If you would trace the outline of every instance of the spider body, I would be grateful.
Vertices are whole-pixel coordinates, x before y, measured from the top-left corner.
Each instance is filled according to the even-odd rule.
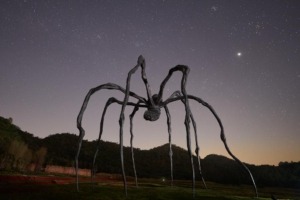
[[[145,120],[150,121],[155,121],[159,119],[161,112],[160,108],[158,107],[152,107],[148,108],[144,113],[144,116],[143,116]]]
[[[182,65],[178,65],[170,69],[168,74],[161,83],[159,93],[152,95],[145,71],[145,60],[142,55],[138,57],[137,65],[130,70],[127,77],[126,88],[122,88],[122,87],[113,83],[107,83],[90,89],[85,98],[77,118],[77,126],[79,133],[78,149],[75,157],[77,188],[79,191],[78,176],[78,159],[85,131],[82,126],[82,119],[90,98],[95,92],[105,89],[121,91],[124,95],[124,99],[122,101],[112,97],[108,99],[105,105],[100,122],[100,128],[97,148],[96,148],[93,161],[92,176],[93,177],[95,169],[94,167],[102,135],[106,111],[109,106],[114,103],[121,105],[121,110],[119,119],[120,133],[119,131],[120,145],[120,156],[124,187],[125,192],[127,197],[127,183],[124,165],[123,146],[123,127],[125,118],[124,114],[126,106],[132,106],[133,108],[132,112],[129,117],[130,119],[130,138],[131,154],[133,169],[135,176],[135,182],[137,187],[137,177],[135,165],[133,146],[133,120],[136,113],[140,108],[146,108],[143,116],[146,121],[155,121],[159,119],[161,114],[161,108],[166,112],[167,122],[169,141],[169,148],[171,185],[173,185],[172,135],[171,134],[171,116],[167,105],[180,100],[185,108],[185,119],[184,124],[186,128],[187,142],[187,148],[190,159],[192,178],[193,194],[195,194],[195,173],[192,149],[191,148],[191,137],[190,124],[192,124],[196,146],[195,151],[198,163],[198,169],[203,183],[206,189],[206,184],[202,175],[201,165],[200,164],[199,147],[197,139],[197,127],[191,110],[189,106],[189,101],[192,100],[197,102],[207,108],[214,116],[221,129],[220,136],[221,140],[224,144],[225,148],[230,156],[241,165],[244,170],[248,173],[250,177],[257,196],[258,196],[256,185],[252,174],[245,164],[243,163],[232,153],[227,144],[223,126],[221,120],[214,110],[212,106],[198,97],[188,94],[186,90],[186,84],[189,71],[189,67]],[[162,100],[164,88],[173,73],[178,71],[182,73],[181,86],[181,91],[176,91],[168,98],[164,101]],[[139,67],[141,67],[141,76],[146,88],[147,94],[147,98],[141,97],[130,90],[131,76],[136,72]],[[137,100],[137,102],[129,102],[129,96]]]

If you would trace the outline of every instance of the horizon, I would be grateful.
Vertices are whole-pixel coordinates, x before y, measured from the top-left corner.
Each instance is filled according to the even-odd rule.
[[[74,135],[78,137],[79,139],[79,135],[74,133],[65,132],[59,133],[50,134],[42,138],[38,136],[37,136],[33,133],[28,132],[23,130],[23,129],[12,122],[16,127],[20,128],[20,130],[31,134],[34,136],[32,137],[36,137],[42,140],[46,138],[54,135],[67,134]],[[296,161],[290,160],[292,161],[282,161],[284,160],[280,161],[276,164],[267,164],[269,163],[262,164],[250,163],[244,162],[251,165],[260,166],[266,165],[273,166],[280,166],[278,165],[282,162],[295,163],[300,162],[300,160]],[[136,149],[143,151],[148,151],[152,149],[161,147],[166,145],[170,145],[169,144],[168,142],[157,146],[150,147],[146,149],[145,148],[133,147]],[[232,160],[235,161],[227,152],[227,155],[212,153],[208,154],[203,156],[204,157],[200,156],[201,159],[205,159],[206,157],[211,155],[222,156]],[[176,144],[171,143],[173,145],[180,148],[181,148],[186,151],[187,151],[187,148],[185,147],[179,146]],[[118,145],[120,144],[117,142],[102,140],[100,141],[112,143]],[[84,138],[84,141],[93,142],[97,141],[99,139],[89,140],[86,138]],[[130,148],[130,145],[124,145],[124,148]],[[195,152],[193,152],[193,156],[196,156]],[[2,116],[0,116],[6,119],[10,119]]]
[[[136,64],[139,55],[143,55],[146,62],[146,74],[153,94],[158,92],[161,84],[171,68],[179,64],[188,65],[190,69],[186,87],[187,93],[199,97],[212,105],[222,121],[228,144],[233,153],[243,162],[261,164],[277,164],[281,161],[300,160],[300,122],[300,70],[300,31],[300,1],[270,1],[264,0],[242,1],[204,1],[159,0],[147,1],[133,0],[129,2],[121,1],[42,1],[36,0],[26,1],[16,1],[2,0],[0,4],[1,15],[0,22],[0,58],[1,62],[0,87],[0,115],[13,118],[14,122],[23,129],[40,137],[44,137],[50,134],[66,132],[78,134],[76,119],[85,96],[90,89],[99,85],[110,82],[126,87],[127,74]],[[217,122],[206,108],[190,100],[190,106],[197,124],[201,157],[211,153],[228,155],[220,139],[220,129]],[[134,147],[145,149],[169,142],[166,118],[164,111],[156,122],[146,122],[143,118],[144,109],[140,109],[134,119]],[[93,140],[98,138],[99,123],[105,103],[112,96],[122,100],[125,96],[119,91],[104,90],[93,95],[83,118],[83,128],[87,131],[84,139]],[[185,109],[180,101],[168,104],[171,115],[172,143],[185,149],[187,145],[184,123]],[[119,143],[119,119],[121,106],[112,104],[107,111],[104,126],[103,140]],[[139,70],[132,76],[130,90],[143,97],[147,97],[145,87]],[[167,99],[174,91],[180,90],[181,74],[176,72],[166,84],[163,100]],[[124,135],[124,145],[129,145],[129,116],[133,109],[127,105],[125,112]],[[192,148],[194,153],[195,142],[192,136]],[[130,101],[137,102],[133,97]]]

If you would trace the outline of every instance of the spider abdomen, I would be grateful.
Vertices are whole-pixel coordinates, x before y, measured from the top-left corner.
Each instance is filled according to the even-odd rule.
[[[155,121],[159,119],[161,113],[160,108],[149,108],[145,111],[144,115],[144,119],[148,121]]]

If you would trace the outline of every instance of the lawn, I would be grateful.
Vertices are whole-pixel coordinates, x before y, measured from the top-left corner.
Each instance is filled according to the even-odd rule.
[[[0,199],[20,199],[24,200],[29,199],[37,199],[74,200],[78,199],[95,200],[126,200],[167,200],[172,199],[176,200],[193,199],[193,193],[190,185],[190,181],[176,181],[175,186],[171,187],[166,183],[157,180],[144,179],[139,181],[139,187],[137,188],[130,182],[128,186],[128,196],[125,196],[122,182],[118,181],[92,183],[80,183],[80,192],[76,192],[76,186],[74,183],[68,184],[59,184],[55,183],[51,184],[15,183],[0,183]],[[212,183],[208,183],[208,189],[201,189],[201,185],[200,181],[197,185],[194,199],[221,200],[247,200],[253,199],[254,193],[252,187],[248,186],[232,186]],[[259,188],[259,192],[260,198],[254,198],[260,200],[269,199],[273,193],[278,199],[300,199],[300,189],[274,188]]]

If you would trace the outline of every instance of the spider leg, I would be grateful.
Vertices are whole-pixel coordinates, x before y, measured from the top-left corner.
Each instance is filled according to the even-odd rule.
[[[147,94],[148,100],[153,107],[154,105],[154,104],[151,92],[150,86],[147,79],[145,70],[146,62],[145,64],[145,59],[140,55],[138,59],[138,63],[141,67],[141,73],[142,79],[145,85]]]
[[[94,88],[90,89],[86,96],[82,105],[79,113],[77,117],[77,127],[79,131],[78,147],[77,150],[75,157],[75,167],[76,179],[77,191],[79,191],[79,184],[78,165],[78,160],[82,144],[83,139],[85,134],[85,131],[82,126],[82,121],[83,115],[87,107],[90,97],[96,92],[102,89],[114,90],[118,90],[124,93],[125,93],[125,89],[118,85],[111,83],[105,83],[107,84],[100,85]],[[128,91],[128,94],[133,97],[145,103],[147,100],[141,97],[130,91]],[[127,104],[130,105],[134,105],[136,104],[130,103]]]
[[[139,67],[141,66],[142,70],[142,74],[145,85],[146,83],[147,88],[148,100],[149,98],[150,93],[150,88],[148,84],[147,79],[145,79],[144,66],[145,68],[145,61],[143,57],[141,56],[139,56],[137,63],[137,65],[129,71],[127,78],[126,85],[124,100],[123,101],[120,115],[119,119],[120,131],[120,139],[119,137],[120,143],[120,149],[121,163],[123,180],[125,193],[127,197],[127,184],[125,170],[124,165],[123,146],[123,129],[124,121],[125,117],[124,116],[125,108],[127,104],[130,94],[130,82],[132,74],[134,74],[138,68]],[[152,103],[153,102],[152,97],[150,99]]]
[[[185,121],[184,123],[186,128],[187,140],[187,145],[188,151],[190,158],[192,174],[192,182],[193,192],[193,196],[195,196],[195,173],[193,161],[193,157],[191,149],[191,145],[190,126],[190,115],[191,113],[189,105],[188,96],[186,90],[186,84],[189,71],[189,69],[187,66],[183,65],[178,65],[170,69],[168,74],[161,84],[157,99],[158,102],[161,103],[162,96],[163,94],[163,90],[167,82],[175,71],[181,71],[183,74],[181,81],[181,93],[182,91],[184,101],[183,102],[185,106],[186,115],[185,116]]]
[[[199,169],[200,176],[205,187],[207,190],[207,186],[205,182],[204,178],[202,174],[201,163],[199,152],[200,148],[199,149],[198,141],[197,128],[196,123],[193,116],[192,111],[190,111],[190,117],[192,121],[194,132],[196,147],[195,152],[197,156],[198,164],[198,171]],[[169,98],[169,99],[172,98],[176,97],[181,96],[181,95],[180,91],[175,91]],[[181,100],[184,104],[184,100],[182,99]]]
[[[190,118],[188,112],[189,111],[185,111],[187,112],[185,120],[185,123],[184,123],[186,127],[187,139],[187,145],[188,151],[190,158],[191,167],[192,173],[192,181],[193,193],[193,197],[195,197],[195,171],[194,166],[193,157],[191,149],[191,144],[190,127]]]
[[[207,187],[206,183],[202,174],[201,163],[199,152],[200,149],[198,144],[197,129],[196,123],[193,116],[192,111],[190,115],[192,122],[193,126],[195,135],[195,139],[196,147],[195,152],[197,156],[198,166],[199,171],[201,179],[202,179],[202,183],[203,183],[205,188],[207,189]]]
[[[95,168],[96,158],[99,150],[101,138],[102,137],[104,121],[104,118],[106,114],[106,112],[109,106],[113,103],[118,102],[118,100],[113,97],[112,97],[108,99],[105,105],[104,109],[102,113],[100,124],[99,137],[98,136],[97,144],[93,159],[92,168],[92,178],[93,178],[95,174],[95,170],[96,170]]]
[[[140,102],[138,102],[136,106],[135,106],[133,111],[132,112],[129,117],[130,119],[130,131],[131,137],[130,139],[131,153],[133,168],[134,172],[135,180],[136,187],[138,187],[137,176],[136,170],[134,157],[133,142],[134,135],[133,134],[133,119],[136,113],[139,109],[139,106]]]
[[[242,167],[249,175],[253,186],[255,191],[256,197],[258,197],[258,193],[255,181],[251,172],[248,167],[235,156],[231,151],[227,143],[226,139],[223,125],[219,117],[211,105],[206,102],[200,98],[192,95],[188,95],[188,98],[196,101],[209,109],[216,119],[219,125],[221,130],[220,137],[224,145],[226,150],[231,157],[242,166]],[[176,97],[167,99],[162,105],[166,105],[169,103],[179,100],[183,100],[187,97],[182,96],[178,96]]]
[[[99,150],[101,138],[102,137],[104,121],[105,115],[108,108],[112,103],[117,103],[121,105],[122,105],[122,102],[113,97],[112,97],[107,100],[109,101],[107,101],[103,111],[100,123],[100,128],[99,135],[97,143],[96,149],[93,160],[92,169],[92,179],[93,177],[95,172],[95,168],[96,158]],[[141,103],[139,102],[135,105],[134,106],[134,110],[138,111],[139,107],[143,107],[144,106],[139,104]],[[134,170],[135,170],[135,166],[134,161],[133,159]],[[133,103],[130,102],[130,105],[133,106]]]
[[[171,127],[171,116],[168,108],[165,104],[164,108],[166,113],[167,119],[168,130],[169,138],[169,151],[170,163],[171,175],[170,173],[171,177],[171,186],[173,186],[173,158],[172,160],[173,155],[172,148]]]
[[[225,134],[224,130],[223,125],[219,117],[211,105],[208,104],[208,103],[197,97],[191,96],[191,99],[193,99],[197,101],[206,107],[211,111],[218,122],[221,129],[220,137],[222,141],[224,144],[225,148],[230,156],[240,164],[245,170],[249,175],[251,179],[256,195],[256,197],[258,197],[258,193],[255,181],[251,172],[248,167],[235,156],[231,151],[227,143]]]

